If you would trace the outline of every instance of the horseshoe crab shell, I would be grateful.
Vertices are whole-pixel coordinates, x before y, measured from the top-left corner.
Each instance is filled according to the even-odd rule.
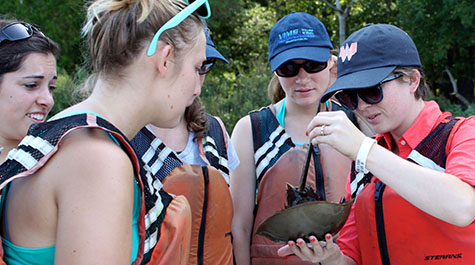
[[[302,238],[309,242],[308,236],[312,235],[316,236],[318,240],[324,240],[324,235],[328,233],[335,235],[342,228],[348,217],[354,199],[352,199],[341,204],[324,201],[316,201],[299,204],[295,206],[287,208],[276,213],[268,218],[258,226],[256,233],[266,237],[273,241],[286,243],[290,240],[294,241],[298,238]]]

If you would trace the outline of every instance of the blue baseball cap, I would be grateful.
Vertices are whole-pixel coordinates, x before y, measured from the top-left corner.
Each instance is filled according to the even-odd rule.
[[[226,63],[227,64],[229,64],[229,61],[216,49],[214,44],[211,39],[208,29],[205,29],[206,41],[206,57],[209,58],[215,58],[220,60]]]
[[[399,66],[407,66],[422,67],[417,49],[413,41],[407,33],[395,26],[387,24],[372,24],[366,26],[350,35],[345,41],[340,48],[337,63],[337,79],[329,89],[323,95],[321,101],[323,102],[327,100],[337,91],[348,89],[360,89],[374,86],[378,84]]]
[[[326,29],[322,22],[315,17],[307,13],[301,12],[292,12],[279,20],[273,27],[270,32],[269,41],[269,52],[268,59],[270,63],[271,70],[274,71],[287,61],[297,59],[302,59],[323,62],[329,61],[330,55],[330,51],[333,47]]]

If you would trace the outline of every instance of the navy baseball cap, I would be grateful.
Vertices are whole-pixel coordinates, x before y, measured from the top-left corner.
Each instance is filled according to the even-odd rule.
[[[274,71],[284,63],[290,60],[301,59],[323,62],[329,61],[330,55],[330,51],[333,47],[326,29],[322,22],[315,17],[307,13],[301,12],[293,12],[279,20],[273,27],[270,32],[269,41],[269,52],[268,59],[270,63],[271,70]]]
[[[214,44],[211,39],[208,29],[205,29],[206,41],[206,57],[209,58],[215,58],[221,60],[227,64],[229,64],[229,62],[216,48]]]
[[[321,102],[328,100],[335,92],[347,89],[360,89],[374,86],[378,84],[399,66],[407,66],[422,67],[417,49],[413,41],[407,33],[395,26],[387,24],[370,24],[351,34],[345,41],[340,48],[337,63],[337,79],[330,88],[326,91],[322,97]]]

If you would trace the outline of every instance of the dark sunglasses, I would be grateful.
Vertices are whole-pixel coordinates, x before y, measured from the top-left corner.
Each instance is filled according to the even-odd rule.
[[[358,106],[358,96],[365,102],[368,104],[376,104],[382,101],[383,97],[382,84],[394,80],[404,75],[401,73],[396,73],[389,76],[384,79],[378,84],[375,86],[367,88],[350,90],[343,90],[336,94],[335,96],[338,101],[349,109],[354,111]]]
[[[291,61],[289,61],[283,64],[278,68],[275,71],[278,76],[283,77],[292,77],[297,76],[300,70],[300,68],[302,68],[308,73],[315,73],[319,72],[323,70],[327,67],[327,62],[320,62],[307,60],[307,61],[301,64],[295,63]]]
[[[0,29],[0,43],[5,40],[12,41],[16,41],[26,39],[32,36],[35,31],[43,36],[45,35],[40,31],[38,27],[31,25],[27,23],[15,22],[14,22],[7,25]]]
[[[200,1],[204,3],[196,10],[196,11],[200,17],[200,18],[205,19],[209,18],[211,16],[211,12],[210,7],[208,1],[208,0],[205,1]],[[197,0],[183,0],[190,5]]]
[[[200,76],[201,75],[204,75],[208,73],[214,67],[216,60],[216,58],[208,58],[207,60],[203,62],[198,72]]]

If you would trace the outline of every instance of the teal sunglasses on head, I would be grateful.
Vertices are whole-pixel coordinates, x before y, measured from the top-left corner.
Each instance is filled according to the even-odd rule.
[[[197,11],[200,18],[205,19],[209,18],[211,15],[211,10],[209,5],[208,0],[189,0],[190,4],[164,24],[156,33],[153,38],[148,48],[147,56],[151,56],[155,53],[158,40],[160,36],[164,31],[172,28],[178,25],[194,12]],[[188,1],[184,0],[184,1],[188,3]]]

